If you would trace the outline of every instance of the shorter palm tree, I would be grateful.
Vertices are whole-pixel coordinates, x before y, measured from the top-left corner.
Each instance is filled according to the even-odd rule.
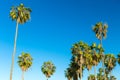
[[[55,73],[56,68],[52,62],[50,61],[46,62],[44,62],[41,68],[41,70],[46,77],[47,79],[48,80],[49,77],[50,79],[51,75],[53,75],[54,71]]]
[[[106,54],[105,57],[105,66],[110,75],[110,78],[112,76],[111,73],[114,68],[115,68],[116,64],[116,59],[114,55],[112,54]]]
[[[22,71],[22,80],[24,80],[24,72],[28,70],[28,68],[30,68],[32,64],[32,60],[33,60],[30,54],[28,53],[26,53],[22,52],[22,54],[18,57],[19,61],[18,59],[18,64],[20,67]]]

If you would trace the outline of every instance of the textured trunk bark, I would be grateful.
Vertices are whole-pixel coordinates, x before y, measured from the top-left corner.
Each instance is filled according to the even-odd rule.
[[[80,76],[80,80],[82,80],[82,63],[83,65],[82,58],[82,54],[80,58],[81,62],[80,67],[80,73],[81,71]]]
[[[16,29],[14,42],[14,47],[12,55],[12,60],[10,73],[10,80],[12,80],[13,71],[14,67],[14,61],[16,50],[16,44],[18,32],[18,21],[16,24]]]

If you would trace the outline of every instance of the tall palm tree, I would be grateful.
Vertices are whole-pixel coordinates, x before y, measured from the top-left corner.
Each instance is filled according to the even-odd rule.
[[[54,71],[55,73],[56,68],[52,62],[50,61],[46,62],[44,62],[41,68],[41,70],[46,77],[47,79],[48,80],[49,77],[50,79],[51,75],[53,75]]]
[[[102,45],[102,39],[105,38],[106,38],[108,25],[106,24],[101,23],[103,22],[98,22],[98,24],[97,22],[93,28],[93,32],[94,31],[96,36],[100,41],[101,47]],[[102,58],[102,67],[104,71],[104,75],[105,74],[104,63],[104,53],[101,53],[103,57]],[[106,80],[106,79],[105,78],[105,80]]]
[[[111,78],[112,75],[111,73],[113,69],[116,65],[116,59],[114,55],[112,54],[106,54],[105,57],[105,63],[104,61],[105,65],[105,66],[110,75]]]
[[[16,30],[14,42],[14,47],[12,55],[12,60],[10,74],[10,80],[12,80],[12,77],[14,65],[14,61],[16,50],[16,44],[18,32],[18,24],[23,24],[29,20],[30,19],[30,15],[31,9],[29,8],[23,7],[25,6],[21,3],[20,5],[16,7],[12,7],[10,12],[10,16],[12,19],[13,20],[17,21],[16,22]]]
[[[24,72],[28,70],[28,67],[29,69],[32,65],[32,60],[33,60],[30,54],[28,53],[26,53],[22,52],[22,54],[18,57],[19,61],[18,59],[18,64],[20,67],[22,71],[22,80],[24,80]]]

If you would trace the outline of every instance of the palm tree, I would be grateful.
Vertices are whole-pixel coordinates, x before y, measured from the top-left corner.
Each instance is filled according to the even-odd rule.
[[[30,68],[32,64],[32,60],[33,60],[30,54],[28,53],[26,53],[22,52],[22,54],[18,57],[19,61],[18,59],[18,64],[20,67],[22,71],[22,80],[24,80],[24,72],[28,70],[28,68]]]
[[[78,77],[80,77],[79,69],[79,65],[74,61],[75,59],[76,58],[72,57],[71,62],[69,65],[69,69],[68,67],[67,70],[65,72],[65,77],[69,78],[67,79],[70,80],[78,80]]]
[[[69,65],[70,70],[72,75],[71,76],[73,80],[78,80],[80,73],[80,69],[79,71],[80,67],[78,64],[78,60],[76,55],[76,57],[74,56],[72,56],[71,63]],[[76,60],[77,60],[77,61],[76,62]]]
[[[98,24],[97,22],[93,28],[94,33],[95,31],[96,36],[100,41],[101,47],[102,45],[102,39],[105,38],[106,38],[107,31],[108,25],[106,24],[101,23],[103,22],[98,22]]]
[[[70,80],[78,80],[78,77],[79,79],[81,74],[80,69],[80,65],[78,64],[79,60],[78,58],[80,57],[77,56],[72,56],[71,61],[69,65],[69,69],[68,67],[65,71],[65,77],[69,78],[67,79]],[[85,67],[86,66],[82,65],[82,73],[83,71]]]
[[[90,75],[90,71],[93,65],[92,61],[93,61],[92,55],[91,52],[92,51],[90,47],[91,46],[86,46],[89,48],[85,50],[87,51],[84,53],[83,59],[84,57],[84,62],[85,66],[87,69],[89,73],[89,77]],[[88,80],[91,80],[91,76],[90,79]]]
[[[111,78],[112,75],[111,73],[113,69],[116,65],[116,59],[114,55],[112,54],[106,54],[105,57],[105,63],[104,61],[105,65],[105,66],[110,75]]]
[[[55,73],[56,68],[52,62],[48,61],[49,62],[44,62],[41,68],[41,70],[46,77],[47,79],[48,80],[48,78],[52,77],[50,76],[53,75],[54,71]]]
[[[75,58],[75,61],[78,65],[79,67],[78,73],[80,74],[80,80],[82,80],[83,72],[85,63],[84,58],[85,57],[83,57],[86,52],[87,52],[88,48],[88,44],[85,43],[81,41],[79,42],[74,44],[72,48],[71,48],[73,56],[75,56],[76,60]]]
[[[93,28],[94,33],[95,31],[96,36],[100,41],[101,47],[102,45],[102,39],[105,38],[106,38],[108,25],[106,24],[101,23],[103,22],[98,22],[98,24],[97,22]],[[102,58],[102,67],[104,71],[104,75],[105,74],[104,63],[104,53],[101,53],[103,57]],[[106,79],[105,78],[105,80],[106,80]]]
[[[16,7],[12,7],[10,12],[10,16],[12,19],[13,20],[17,21],[16,22],[16,30],[14,42],[14,49],[12,55],[12,60],[10,74],[10,80],[12,80],[12,77],[14,65],[14,61],[16,50],[16,44],[18,32],[18,24],[23,24],[30,19],[30,15],[31,9],[29,8],[24,7],[23,3],[22,5],[21,3],[20,5]]]
[[[83,64],[81,69],[81,67],[79,62],[80,62],[79,58],[78,60],[79,56],[73,56],[71,60],[71,61],[70,65],[69,65],[73,75],[73,80],[80,80],[78,78],[82,79],[81,78],[81,73],[83,73],[83,71],[85,67]],[[80,71],[82,68],[82,72]],[[83,76],[84,75],[82,75],[82,76]]]

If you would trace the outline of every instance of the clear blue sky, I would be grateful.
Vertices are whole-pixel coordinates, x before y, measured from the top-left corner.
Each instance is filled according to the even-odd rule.
[[[120,1],[118,0],[1,0],[0,3],[0,66],[0,80],[9,80],[10,69],[11,59],[13,49],[13,45],[15,30],[16,23],[10,19],[9,15],[10,9],[10,7],[14,5],[18,5],[22,2],[26,6],[31,8],[32,10],[31,16],[31,20],[26,23],[23,25],[19,25],[19,28],[17,44],[17,50],[15,58],[15,63],[14,67],[13,80],[20,80],[21,78],[21,71],[17,63],[17,58],[23,51],[25,52],[29,52],[32,56],[34,60],[33,59],[33,64],[31,68],[25,73],[25,80],[44,80],[46,79],[44,75],[42,74],[41,69],[41,65],[42,65],[44,61],[46,61],[50,60],[56,65],[57,69],[55,73],[49,80],[67,80],[64,76],[64,71],[68,66],[69,62],[70,64],[71,53],[70,49],[72,45],[76,42],[81,40],[90,44],[94,42],[100,43],[99,42],[92,31],[92,26],[97,22],[101,21],[107,23],[109,26],[107,39],[103,41],[103,45],[106,53],[113,53],[116,55],[120,50],[120,36],[119,38],[120,32]],[[120,66],[117,66],[113,72],[117,79],[120,73]],[[88,72],[85,69],[83,77],[84,75],[83,80],[86,80]]]

